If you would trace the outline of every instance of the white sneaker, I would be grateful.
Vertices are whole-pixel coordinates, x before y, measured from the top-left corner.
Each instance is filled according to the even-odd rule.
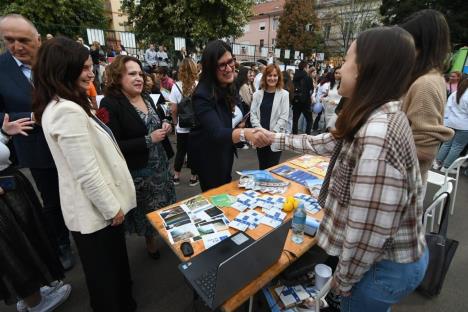
[[[448,172],[448,174],[457,174],[457,169],[453,169],[455,168],[449,170],[448,168],[443,167],[439,170],[444,173]]]
[[[439,161],[438,160],[434,160],[433,163],[432,168],[435,170],[440,170],[442,167],[442,163]]]
[[[63,286],[63,281],[59,280],[58,281],[54,281],[50,286],[44,286],[40,288],[40,292],[42,297],[46,296],[51,293]],[[20,312],[28,312],[27,307],[24,301],[25,300],[21,300],[17,302],[17,311]]]
[[[56,290],[48,294],[47,296],[43,296],[40,303],[32,308],[28,308],[28,312],[50,312],[54,310],[64,302],[67,300],[71,292],[71,286],[68,284],[64,284],[63,286]]]

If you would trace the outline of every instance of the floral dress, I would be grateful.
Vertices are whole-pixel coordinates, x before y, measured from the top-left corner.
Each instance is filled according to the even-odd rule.
[[[160,142],[154,143],[147,141],[149,152],[148,162],[145,168],[130,170],[135,185],[136,193],[137,205],[136,209],[132,209],[125,217],[125,227],[127,232],[132,233],[136,233],[141,236],[154,236],[155,230],[146,217],[146,214],[176,202],[176,195],[168,160],[163,146]],[[149,133],[161,128],[162,122],[153,107],[145,100],[146,105],[148,109],[148,115],[136,108],[135,109],[138,114],[147,127]]]

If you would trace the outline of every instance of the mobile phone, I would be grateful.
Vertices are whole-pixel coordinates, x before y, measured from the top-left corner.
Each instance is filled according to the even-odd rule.
[[[16,188],[16,182],[14,176],[0,176],[0,186],[4,191],[8,191],[15,190]]]

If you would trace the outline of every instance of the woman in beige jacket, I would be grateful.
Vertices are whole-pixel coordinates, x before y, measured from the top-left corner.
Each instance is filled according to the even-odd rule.
[[[86,48],[67,38],[58,37],[45,42],[39,50],[36,64],[33,69],[35,90],[33,102],[33,110],[36,121],[42,125],[44,134],[57,167],[61,205],[65,223],[72,234],[78,249],[85,275],[93,311],[127,312],[136,310],[136,305],[131,292],[131,279],[123,227],[122,223],[127,212],[136,206],[135,188],[124,158],[109,128],[97,119],[91,109],[91,105],[86,95],[87,87],[94,77],[91,58]]]

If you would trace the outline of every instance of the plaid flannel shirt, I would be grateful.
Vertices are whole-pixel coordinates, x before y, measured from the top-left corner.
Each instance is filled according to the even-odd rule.
[[[376,262],[385,259],[400,263],[410,263],[419,259],[426,247],[422,222],[422,184],[413,136],[405,114],[399,110],[399,101],[387,103],[376,110],[356,134],[352,142],[345,141],[332,171],[323,217],[317,236],[318,243],[329,255],[339,256],[339,262],[334,276],[337,283],[339,292],[348,292]],[[319,155],[331,155],[336,142],[330,132],[315,136],[276,134],[273,147],[283,150],[287,149]]]

